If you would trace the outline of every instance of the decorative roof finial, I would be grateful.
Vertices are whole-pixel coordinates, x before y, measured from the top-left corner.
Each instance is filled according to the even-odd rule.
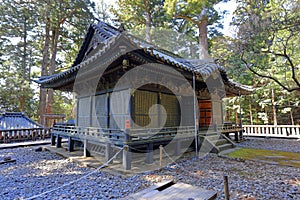
[[[121,23],[118,29],[120,32],[124,32],[125,31],[125,27],[123,23]]]

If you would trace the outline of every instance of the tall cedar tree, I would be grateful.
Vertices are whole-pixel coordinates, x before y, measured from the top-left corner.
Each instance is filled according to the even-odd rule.
[[[40,13],[45,13],[40,16],[44,27],[44,33],[43,58],[41,74],[42,76],[49,75],[53,75],[57,69],[58,59],[58,53],[65,51],[65,44],[67,47],[70,42],[70,37],[72,37],[72,31],[76,32],[83,34],[88,24],[93,17],[90,8],[94,8],[94,4],[87,0],[72,1],[64,0],[43,0],[44,6],[40,8]],[[53,101],[53,97],[54,93],[52,89],[46,89],[40,88],[40,107],[39,111],[40,121],[41,124],[45,124],[44,113],[52,113]]]
[[[194,26],[195,26],[198,32],[199,56],[200,59],[210,59],[208,52],[209,49],[208,44],[208,26],[216,23],[220,20],[222,16],[220,16],[213,6],[222,1],[222,0],[200,0],[202,1],[196,0],[166,0],[164,7],[169,15],[171,15],[176,21],[180,20],[184,22],[188,22]],[[223,2],[226,2],[226,0],[223,0]]]

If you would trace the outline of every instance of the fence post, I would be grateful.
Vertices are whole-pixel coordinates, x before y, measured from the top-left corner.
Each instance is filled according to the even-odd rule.
[[[179,139],[178,139],[176,140],[175,141],[175,147],[174,154],[175,156],[179,156],[181,152],[181,143]]]
[[[126,120],[126,126],[127,126],[124,132],[124,138],[123,155],[123,168],[126,170],[130,170],[131,168],[131,164],[132,158],[130,146],[131,144],[131,138],[129,130],[128,122]]]
[[[68,151],[70,152],[74,151],[74,139],[73,141],[71,137],[68,137]]]
[[[56,148],[61,148],[62,147],[61,142],[62,144],[62,137],[60,137],[57,133],[57,139]]]
[[[88,148],[88,140],[86,139],[84,139],[84,157],[88,157],[91,156],[91,155]]]
[[[146,163],[150,164],[153,163],[153,143],[151,142],[147,144],[147,148],[146,159]]]
[[[224,186],[225,200],[230,200],[229,188],[228,183],[228,177],[226,174],[224,177]]]
[[[126,144],[125,146],[124,144],[123,151],[123,168],[126,170],[130,170],[131,168],[131,152],[130,147]]]
[[[160,152],[160,170],[162,170],[162,159],[163,149],[162,145],[159,146]]]
[[[106,143],[105,152],[105,154],[106,162],[110,160],[112,158],[113,154],[113,150],[110,143]],[[111,162],[109,164],[113,162],[113,160],[111,160]]]

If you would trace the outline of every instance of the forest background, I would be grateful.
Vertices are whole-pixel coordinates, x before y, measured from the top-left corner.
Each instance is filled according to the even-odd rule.
[[[300,120],[300,6],[299,0],[236,0],[237,6],[231,22],[233,33],[229,36],[222,33],[224,23],[223,19],[228,11],[222,9],[217,11],[216,5],[231,3],[227,0],[118,0],[112,5],[102,0],[95,2],[88,0],[2,0],[0,7],[0,112],[23,112],[43,124],[41,116],[47,113],[65,114],[67,119],[74,119],[74,100],[72,94],[57,91],[41,89],[32,81],[38,77],[55,74],[66,69],[72,65],[89,25],[98,19],[119,27],[121,22],[129,32],[133,32],[154,44],[158,41],[159,33],[166,31],[171,38],[174,32],[185,37],[177,38],[179,42],[175,44],[158,44],[164,48],[189,59],[197,58],[206,51],[220,65],[224,66],[230,78],[239,83],[252,86],[255,90],[251,95],[224,99],[226,121],[239,122],[239,115],[242,114],[243,124],[297,124]]]

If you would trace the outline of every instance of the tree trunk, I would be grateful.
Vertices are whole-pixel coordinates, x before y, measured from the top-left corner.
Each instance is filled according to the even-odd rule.
[[[276,113],[275,100],[274,94],[274,90],[272,87],[271,92],[271,97],[273,112],[273,117],[274,125],[277,125],[277,117]]]
[[[146,31],[145,29],[146,33],[146,41],[150,43],[151,41],[151,21],[152,21],[151,17],[149,1],[148,0],[144,0],[144,2],[146,13]]]
[[[200,25],[198,26],[199,32],[199,59],[201,59],[205,60],[210,59],[210,57],[208,53],[208,45],[207,30],[208,18],[206,14],[205,9],[203,9],[203,10],[200,17]]]
[[[26,72],[26,68],[27,52],[27,19],[25,15],[24,18],[23,35],[23,47],[22,64],[22,76],[25,82],[26,78],[27,80]],[[21,112],[24,112],[25,110],[25,92],[23,87],[21,93],[20,101],[21,109],[20,107]]]
[[[291,124],[291,125],[295,125],[294,120],[292,108],[291,108],[290,112]],[[288,105],[290,108],[290,100],[288,100]]]
[[[41,76],[46,76],[47,74],[47,68],[49,61],[49,54],[50,36],[50,19],[49,16],[46,20],[45,35],[45,42],[43,50],[43,59],[41,72]],[[39,116],[39,123],[43,125],[45,125],[45,120],[44,116],[46,109],[46,104],[47,90],[43,88],[40,87],[40,97]]]
[[[259,111],[256,106],[256,123],[258,126],[259,122],[258,114],[257,114]]]
[[[250,124],[253,125],[253,120],[252,107],[252,96],[250,96],[249,108],[250,118]]]
[[[235,124],[238,125],[239,123],[239,118],[238,115],[239,117],[238,111],[237,109],[235,112]]]
[[[25,110],[25,97],[23,93],[20,98],[20,108],[21,112],[24,112]]]
[[[49,74],[47,75],[53,75],[55,71],[56,67],[56,59],[57,51],[58,39],[60,26],[58,24],[52,31],[52,35],[51,40],[52,38],[51,47],[51,51],[52,49],[51,56],[51,57],[49,69]],[[54,97],[54,93],[53,89],[48,89],[47,105],[46,109],[46,113],[50,114],[51,112],[52,114],[53,101]]]
[[[266,120],[267,118],[266,124],[270,125],[269,124],[270,120],[268,113],[267,107],[264,108],[264,109],[266,116]]]

